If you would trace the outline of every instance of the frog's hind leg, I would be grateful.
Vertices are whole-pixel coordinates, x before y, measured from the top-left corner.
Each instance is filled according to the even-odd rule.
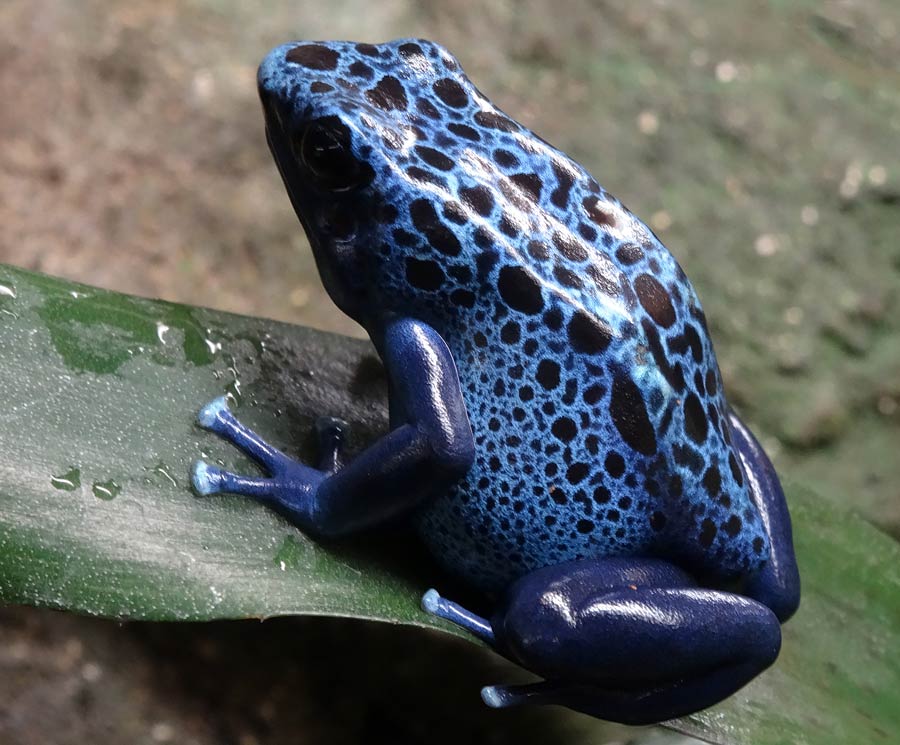
[[[774,662],[780,648],[780,626],[774,613],[760,602],[738,595],[700,587],[687,573],[662,560],[609,558],[582,560],[536,570],[513,585],[491,622],[498,651],[547,680],[527,687],[489,687],[483,694],[488,705],[500,707],[524,704],[559,704],[605,719],[630,724],[650,724],[701,710],[726,698]]]

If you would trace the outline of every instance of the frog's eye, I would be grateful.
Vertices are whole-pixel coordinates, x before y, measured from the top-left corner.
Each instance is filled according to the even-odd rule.
[[[337,117],[326,117],[314,121],[304,130],[299,146],[299,157],[319,187],[332,191],[344,191],[370,183],[373,176],[371,166],[358,160],[352,153],[349,129]]]

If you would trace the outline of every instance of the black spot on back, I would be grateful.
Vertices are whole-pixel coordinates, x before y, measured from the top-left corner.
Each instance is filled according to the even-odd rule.
[[[610,343],[612,336],[610,330],[582,310],[578,310],[573,315],[568,324],[567,331],[570,344],[575,351],[587,354],[599,354],[606,350]]]
[[[491,190],[482,185],[478,185],[470,188],[460,188],[459,193],[460,198],[474,209],[479,215],[488,216],[492,211],[494,204],[494,200]]]
[[[479,142],[481,138],[480,134],[476,129],[465,124],[452,122],[452,123],[448,124],[448,130],[459,136],[474,142]]]
[[[639,262],[644,258],[644,254],[641,248],[635,244],[631,243],[627,243],[620,246],[616,251],[616,257],[623,265],[631,265]]]
[[[696,394],[692,393],[685,398],[684,405],[685,429],[689,437],[695,442],[699,444],[705,441],[708,433],[708,422],[702,404]]]
[[[391,75],[386,75],[376,84],[374,88],[367,90],[365,94],[370,103],[384,110],[405,110],[408,104],[406,94],[403,86],[397,78]]]
[[[443,171],[450,171],[454,166],[454,162],[442,152],[426,146],[417,146],[415,150],[417,154],[423,161],[436,168]]]
[[[474,120],[480,125],[489,128],[507,132],[513,132],[519,129],[518,125],[507,117],[496,112],[486,111],[482,110],[477,112],[474,116]]]
[[[616,224],[616,219],[614,214],[605,203],[594,196],[588,196],[583,199],[582,204],[587,215],[597,225],[603,227],[614,227]]]
[[[288,51],[285,58],[287,62],[291,62],[315,70],[335,70],[340,55],[334,50],[322,45],[314,44],[305,44],[294,47]]]
[[[623,457],[618,453],[614,451],[610,451],[607,456],[604,462],[604,470],[613,478],[619,478],[625,473],[625,462]]]
[[[312,93],[325,93],[334,90],[333,86],[323,82],[319,81],[315,81],[311,84],[310,89]]]
[[[641,304],[645,310],[658,325],[667,328],[673,325],[676,319],[675,312],[670,296],[663,286],[653,277],[648,274],[640,274],[634,282],[634,288]]]
[[[563,416],[555,420],[551,427],[552,434],[559,440],[564,443],[568,443],[574,438],[577,433],[577,427],[575,423],[571,418]]]
[[[534,276],[523,267],[515,265],[506,265],[500,269],[498,281],[498,289],[502,298],[510,308],[531,315],[539,313],[543,308],[543,299],[539,282]]]
[[[702,546],[706,548],[710,547],[717,534],[717,528],[714,522],[710,518],[706,518],[702,521],[701,528],[699,537],[699,541]]]
[[[542,387],[547,390],[553,390],[559,385],[560,379],[560,367],[555,361],[548,359],[542,359],[538,366],[536,378]]]
[[[639,389],[629,375],[622,373],[615,373],[609,409],[614,423],[624,442],[634,450],[644,455],[650,455],[656,452],[657,446],[655,433]]]
[[[517,173],[510,176],[510,180],[517,186],[524,191],[531,201],[537,202],[539,200],[542,187],[542,180],[536,173]]]
[[[712,465],[706,471],[703,478],[702,483],[706,491],[710,498],[715,498],[721,489],[721,476],[718,468],[714,465]]]

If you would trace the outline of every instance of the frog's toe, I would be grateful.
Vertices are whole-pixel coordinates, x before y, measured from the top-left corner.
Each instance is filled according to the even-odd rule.
[[[209,464],[199,459],[193,465],[191,471],[191,482],[195,492],[200,496],[208,496],[213,494],[226,493],[247,496],[257,498],[278,497],[280,491],[285,489],[282,480],[262,477],[245,476],[233,473]]]
[[[222,415],[229,413],[226,396],[220,396],[202,407],[198,415],[198,423],[205,429],[215,430],[216,426]]]
[[[221,490],[221,482],[222,470],[201,460],[196,460],[191,467],[191,483],[195,493],[201,496],[206,496],[217,493]]]
[[[514,703],[510,698],[508,690],[501,686],[486,686],[481,689],[481,697],[484,704],[491,708],[498,709],[508,707]]]

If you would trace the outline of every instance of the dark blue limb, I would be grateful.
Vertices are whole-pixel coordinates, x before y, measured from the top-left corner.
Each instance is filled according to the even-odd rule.
[[[321,420],[316,427],[324,448],[318,470],[292,460],[240,423],[229,411],[222,397],[202,409],[199,423],[228,440],[251,456],[268,473],[268,477],[249,477],[233,474],[199,461],[192,469],[193,488],[202,495],[225,492],[259,498],[282,512],[306,531],[319,536],[336,536],[367,527],[412,508],[434,490],[449,485],[470,467],[474,454],[474,443],[453,359],[445,343],[433,329],[417,321],[402,319],[388,323],[378,344],[391,381],[392,410],[402,414],[395,429],[369,447],[344,468],[339,458],[345,426],[337,420]]]
[[[793,547],[791,521],[785,497],[777,475],[771,462],[756,438],[734,413],[730,411],[729,415],[733,436],[732,441],[741,460],[744,472],[749,481],[751,495],[758,509],[770,542],[770,559],[761,571],[748,582],[744,590],[746,594],[770,608],[782,622],[791,617],[798,607],[800,598],[800,578]]]
[[[429,589],[422,597],[422,608],[430,614],[449,621],[459,626],[491,646],[495,645],[495,637],[489,621],[463,608],[458,604],[441,597],[435,589]]]
[[[536,570],[514,584],[490,622],[498,651],[547,680],[524,688],[489,687],[482,693],[487,704],[498,707],[531,703],[563,705],[609,720],[638,725],[657,722],[703,709],[729,696],[771,664],[777,656],[781,641],[779,621],[768,607],[744,596],[698,587],[689,575],[665,561],[646,559],[589,559]]]

